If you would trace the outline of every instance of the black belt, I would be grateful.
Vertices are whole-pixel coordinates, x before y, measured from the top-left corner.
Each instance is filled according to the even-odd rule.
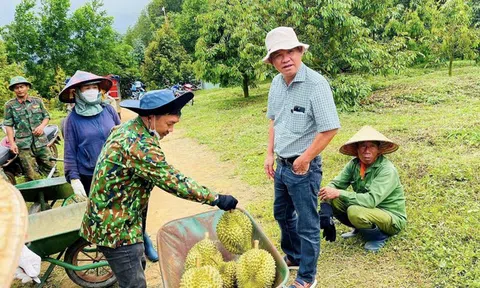
[[[300,156],[294,156],[289,158],[285,158],[278,156],[277,157],[277,161],[278,161],[285,165],[293,165],[294,161]]]

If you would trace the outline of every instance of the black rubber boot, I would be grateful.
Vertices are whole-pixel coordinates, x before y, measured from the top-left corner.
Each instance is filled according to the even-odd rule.
[[[145,254],[150,261],[152,262],[156,262],[160,259],[159,258],[158,254],[154,247],[152,242],[147,233],[145,232],[143,235],[145,251]]]
[[[358,229],[360,233],[366,242],[364,247],[367,251],[376,252],[377,252],[385,245],[386,241],[389,237],[388,235],[384,233],[375,225],[374,226],[374,227],[370,229]]]

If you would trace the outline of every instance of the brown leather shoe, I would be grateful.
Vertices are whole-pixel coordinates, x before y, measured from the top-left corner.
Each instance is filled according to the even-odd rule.
[[[287,265],[289,270],[298,270],[299,268],[299,264],[295,263],[292,261],[288,259],[287,255],[286,255],[283,257],[285,262]]]

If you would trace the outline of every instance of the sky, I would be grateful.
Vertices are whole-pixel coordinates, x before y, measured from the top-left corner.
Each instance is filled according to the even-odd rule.
[[[104,8],[110,16],[114,16],[114,29],[121,33],[125,33],[128,27],[134,25],[143,8],[151,1],[149,0],[103,0]],[[3,26],[13,21],[16,5],[22,1],[20,0],[0,0],[0,26]],[[70,0],[71,6],[71,12],[75,11],[75,10],[89,1],[84,0]],[[38,6],[40,6],[40,0],[37,0]]]

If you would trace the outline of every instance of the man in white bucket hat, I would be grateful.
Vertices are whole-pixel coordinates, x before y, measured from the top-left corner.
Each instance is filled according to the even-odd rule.
[[[302,63],[302,57],[309,45],[299,42],[293,29],[289,27],[277,27],[268,33],[265,39],[267,54],[262,61],[273,65],[279,73],[273,80],[269,91],[267,117],[270,121],[267,154],[264,167],[267,176],[274,179],[275,194],[274,201],[274,216],[280,226],[281,234],[281,247],[286,254],[284,258],[290,269],[299,269],[296,279],[290,288],[313,288],[317,285],[316,274],[317,262],[320,250],[320,219],[317,211],[318,201],[317,195],[322,177],[322,167],[320,154],[336,134],[340,124],[330,87],[325,78]],[[274,171],[275,153],[277,166]]]
[[[382,248],[389,236],[397,234],[406,226],[405,195],[396,168],[384,155],[398,150],[398,145],[370,126],[365,126],[340,148],[340,153],[356,157],[347,164],[339,175],[330,183],[321,189],[319,194],[321,199],[325,201],[331,201],[333,208],[333,214],[340,222],[355,229],[342,235],[343,238],[350,238],[360,234],[366,242],[365,246],[366,250],[375,252]],[[345,190],[351,185],[354,192]]]

